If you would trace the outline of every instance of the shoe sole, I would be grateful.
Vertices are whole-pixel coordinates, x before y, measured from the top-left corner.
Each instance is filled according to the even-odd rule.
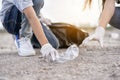
[[[17,54],[22,57],[26,57],[35,56],[37,54],[34,52],[30,52],[32,53],[26,54],[26,55],[22,53],[23,54],[19,53]]]

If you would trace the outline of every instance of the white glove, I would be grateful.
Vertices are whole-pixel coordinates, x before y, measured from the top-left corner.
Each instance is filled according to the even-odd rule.
[[[44,17],[42,13],[40,13],[40,21],[45,24],[47,25],[51,25],[51,23],[52,23],[50,19]]]
[[[54,61],[58,59],[59,57],[57,50],[52,47],[52,44],[51,46],[48,42],[47,44],[43,45],[40,51],[41,52],[43,57],[49,61]]]
[[[103,40],[105,33],[105,29],[104,28],[99,26],[99,27],[96,28],[95,33],[86,38],[83,42],[82,45],[86,45],[89,41],[94,40],[98,41],[100,44],[102,48],[103,46]]]
[[[51,23],[52,23],[50,19],[46,18],[42,18],[44,17],[40,18],[40,21],[45,24],[47,25],[51,25]]]

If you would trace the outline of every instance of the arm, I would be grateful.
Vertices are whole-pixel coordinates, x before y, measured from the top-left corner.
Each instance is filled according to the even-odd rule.
[[[106,0],[104,6],[104,8],[101,14],[99,21],[99,26],[102,26],[104,29],[106,27],[114,13],[115,7],[115,0]]]
[[[43,45],[49,42],[47,41],[49,40],[47,40],[42,28],[38,18],[37,17],[35,12],[32,6],[30,7],[29,7],[23,10],[23,11],[25,14],[33,30],[33,31],[35,34],[40,44]]]
[[[115,8],[115,0],[106,0],[104,6],[104,8],[102,12],[99,20],[99,24],[95,31],[93,35],[91,35],[84,40],[82,44],[82,45],[86,45],[89,41],[94,40],[98,41],[100,44],[102,48],[103,46],[103,40],[105,33],[105,29],[110,20],[113,15]]]
[[[35,34],[40,44],[42,45],[41,50],[40,50],[44,58],[47,58],[49,61],[49,56],[52,61],[53,61],[57,59],[58,58],[58,54],[57,50],[52,47],[51,44],[50,45],[44,33],[39,20],[38,17],[37,17],[35,12],[32,6],[31,6],[23,10],[23,11],[25,14],[33,30],[33,31]]]

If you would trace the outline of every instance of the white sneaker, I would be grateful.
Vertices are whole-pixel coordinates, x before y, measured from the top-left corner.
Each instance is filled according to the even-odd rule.
[[[31,56],[35,55],[36,54],[34,49],[33,49],[32,45],[30,41],[30,39],[26,38],[17,39],[16,37],[15,42],[15,44],[17,48],[18,52],[19,55],[24,57]]]

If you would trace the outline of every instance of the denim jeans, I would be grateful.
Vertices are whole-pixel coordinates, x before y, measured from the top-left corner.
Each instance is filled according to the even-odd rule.
[[[43,30],[49,42],[53,47],[57,49],[59,46],[59,42],[57,38],[56,37],[47,26],[41,23]],[[36,38],[34,34],[33,35],[31,39],[31,41],[34,47],[39,48],[41,48],[41,46]]]
[[[115,10],[114,14],[111,19],[109,23],[110,25],[116,28],[120,29],[120,7],[116,7]]]
[[[32,29],[30,26],[30,25],[25,15],[26,14],[22,14],[22,20],[21,25],[21,29],[19,33],[20,33],[20,37],[26,37],[30,38],[35,38],[35,37],[33,34]],[[43,30],[49,42],[54,48],[58,48],[59,47],[59,43],[58,40],[52,32],[48,29],[47,28],[47,27],[42,25]],[[33,5],[34,3],[33,7],[35,11],[37,16],[39,16],[41,8],[42,8],[44,4],[44,0],[33,0]],[[31,41],[34,43],[35,43],[35,41]],[[33,35],[34,36],[34,37],[31,36]]]

